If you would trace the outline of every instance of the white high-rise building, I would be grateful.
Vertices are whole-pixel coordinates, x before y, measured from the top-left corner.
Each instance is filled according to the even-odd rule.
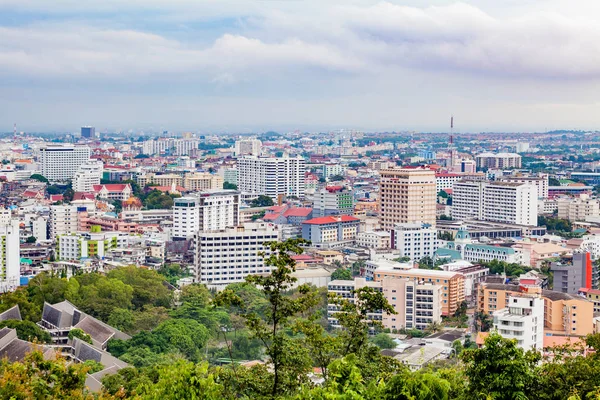
[[[199,231],[214,231],[237,226],[239,222],[239,192],[232,190],[216,190],[201,192],[196,194],[175,199],[173,209],[173,237],[179,239],[190,239]]]
[[[100,184],[103,172],[103,163],[100,161],[92,161],[81,165],[76,172],[72,182],[72,187],[75,192],[93,192],[93,186]]]
[[[11,291],[16,289],[20,283],[20,245],[19,220],[13,220],[7,225],[0,226],[0,293]]]
[[[537,204],[538,191],[537,187],[528,183],[510,182],[483,182],[461,181],[454,184],[453,189],[452,218],[458,220],[476,219],[504,223],[531,226],[537,226]]]
[[[57,181],[72,180],[80,166],[89,162],[91,153],[91,149],[87,146],[62,145],[47,145],[39,149],[39,163],[41,170],[41,174],[50,181]]]
[[[522,157],[518,154],[514,153],[481,153],[475,157],[478,168],[502,169],[511,168],[521,168],[522,161]]]
[[[494,327],[498,332],[502,336],[509,339],[515,339],[519,347],[525,350],[535,349],[539,350],[543,349],[544,326],[544,299],[538,296],[515,295],[507,297],[507,307],[493,313],[493,319]]]
[[[400,250],[400,257],[410,257],[411,261],[416,262],[425,257],[433,257],[436,250],[441,246],[437,236],[437,230],[429,225],[421,223],[405,223],[395,225],[393,230],[391,231],[393,248]]]
[[[267,274],[271,271],[271,267],[265,266],[262,254],[267,258],[271,250],[264,246],[264,242],[276,241],[280,240],[280,232],[268,224],[264,223],[248,223],[239,227],[209,232],[198,231],[194,238],[195,246],[194,276],[196,282],[205,284],[210,288],[223,289],[227,284],[245,281],[245,277],[252,274]]]
[[[142,143],[142,150],[143,154],[153,155],[158,154],[163,152],[178,156],[189,155],[194,149],[198,149],[200,143],[199,139],[186,139],[164,138],[160,138],[155,140],[149,140]]]
[[[548,174],[541,174],[537,176],[513,176],[511,175],[507,176],[503,176],[496,179],[497,181],[510,182],[528,183],[536,186],[538,193],[538,198],[543,199],[548,199],[549,183]]]
[[[291,157],[285,155],[282,157],[265,157],[247,156],[243,157],[238,160],[238,188],[240,191],[256,195],[265,195],[270,197],[276,202],[279,195],[303,197],[305,193],[305,182],[304,178],[305,168],[305,161],[301,156]]]
[[[257,139],[243,139],[235,142],[234,155],[238,157],[246,155],[250,155],[259,156],[261,155],[262,142]]]
[[[50,205],[50,212],[49,222],[50,228],[50,239],[55,240],[60,235],[76,233],[79,229],[79,213],[84,212],[95,211],[95,202],[92,200],[77,200],[68,205]]]

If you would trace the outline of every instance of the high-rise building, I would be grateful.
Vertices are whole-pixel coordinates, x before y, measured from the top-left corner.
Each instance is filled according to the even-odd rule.
[[[81,127],[81,137],[84,138],[96,138],[95,127],[87,126],[83,126],[85,127]]]
[[[305,166],[305,161],[301,156],[291,157],[285,155],[282,157],[268,157],[244,156],[238,160],[238,189],[243,192],[256,195],[267,195],[277,202],[279,195],[303,197],[305,193],[305,184],[304,180]]]
[[[142,143],[142,154],[153,155],[163,153],[180,156],[184,155],[188,155],[194,151],[192,150],[198,149],[200,143],[200,139],[184,139],[165,138],[161,138],[154,140],[149,140]]]
[[[11,291],[16,289],[20,283],[20,251],[19,224],[19,220],[13,220],[7,225],[0,226],[0,293]]]
[[[177,239],[191,239],[199,231],[215,231],[239,225],[239,192],[232,190],[220,190],[218,191],[206,191],[192,195],[175,199],[173,209],[173,237]]]
[[[548,174],[541,174],[537,176],[516,176],[510,175],[496,178],[497,181],[509,182],[528,183],[533,185],[537,188],[538,194],[538,198],[543,199],[548,199],[549,183]]]
[[[93,185],[99,185],[101,181],[103,172],[103,163],[100,161],[90,161],[79,166],[73,178],[72,187],[75,192],[93,192]]]
[[[461,181],[454,184],[451,210],[453,219],[460,220],[476,219],[504,223],[531,226],[537,226],[537,199],[538,191],[535,186],[527,183],[506,182]]]
[[[520,155],[515,153],[482,153],[476,156],[477,168],[504,169],[509,168],[521,168],[522,164]]]
[[[507,307],[493,313],[494,328],[503,337],[516,340],[518,346],[525,350],[531,350],[533,349],[542,350],[543,346],[544,328],[544,301],[539,294],[537,295],[509,295],[507,301]]]
[[[554,274],[553,283],[554,290],[571,294],[578,294],[581,289],[598,289],[598,267],[593,264],[590,252],[578,252],[573,254],[572,264],[551,263],[551,270]]]
[[[194,265],[194,276],[196,282],[205,284],[210,288],[223,288],[230,283],[243,282],[246,276],[254,274],[269,274],[272,268],[264,265],[264,257],[268,257],[271,250],[263,245],[267,242],[278,241],[280,237],[280,232],[270,225],[265,223],[248,223],[241,226],[212,232],[198,231],[194,237],[194,248],[195,252]]]
[[[388,169],[380,171],[380,216],[381,224],[384,230],[391,230],[397,223],[413,223],[420,222],[435,226],[436,220],[436,180],[434,171],[426,168],[407,169]]]
[[[246,155],[260,156],[261,154],[262,142],[257,139],[243,139],[235,142],[234,155],[238,157]]]
[[[378,311],[369,314],[366,318],[381,321],[385,329],[415,329],[424,330],[429,324],[441,322],[442,299],[441,286],[430,283],[421,283],[408,279],[392,279],[381,281],[368,281],[363,278],[357,278],[353,280],[335,280],[328,283],[328,292],[341,298],[355,301],[356,291],[363,287],[370,287],[382,292],[387,301],[394,309],[395,313],[389,314]],[[329,324],[334,328],[341,328],[336,315],[339,311],[338,306],[331,302],[327,307]]]
[[[438,233],[436,229],[428,225],[420,223],[396,224],[391,231],[391,238],[392,248],[400,250],[400,257],[409,257],[413,262],[417,262],[425,257],[433,257],[440,244],[438,237]]]
[[[69,205],[54,205],[50,206],[49,228],[51,240],[56,240],[58,236],[77,232],[79,229],[79,214],[95,210],[95,202],[92,200],[78,200],[73,202]]]
[[[353,192],[342,186],[328,186],[315,194],[313,208],[313,216],[318,217],[334,215],[354,215]]]
[[[57,181],[72,180],[80,166],[90,161],[91,149],[86,146],[60,145],[47,145],[39,149],[39,162],[41,169],[41,174],[50,181]]]

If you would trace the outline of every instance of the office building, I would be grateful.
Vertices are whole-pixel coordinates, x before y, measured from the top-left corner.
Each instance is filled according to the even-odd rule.
[[[246,155],[259,156],[261,155],[262,143],[259,139],[243,139],[235,141],[234,154],[237,158],[238,157]]]
[[[353,244],[359,231],[360,221],[358,218],[344,215],[340,216],[333,216],[314,218],[306,221],[302,223],[302,238],[311,242],[311,246],[321,248],[333,248],[342,247],[345,245]]]
[[[454,183],[459,181],[463,179],[464,175],[456,173],[435,173],[436,183],[436,192],[439,193],[439,191],[446,189],[453,189]]]
[[[384,230],[391,230],[397,223],[415,223],[420,222],[435,226],[436,220],[436,180],[434,171],[426,168],[416,168],[414,169],[388,169],[380,171],[380,216],[381,224]]]
[[[205,191],[196,194],[175,199],[173,209],[173,227],[172,234],[175,239],[190,239],[199,231],[214,231],[236,226],[239,224],[239,192],[232,190],[220,190],[218,191]]]
[[[481,153],[474,158],[476,158],[477,168],[501,169],[516,168],[522,168],[521,155],[514,153]]]
[[[478,290],[477,311],[484,312],[491,315],[495,311],[509,307],[509,300],[511,296],[518,296],[524,294],[540,294],[544,301],[544,328],[546,334],[584,336],[594,332],[593,324],[594,316],[594,303],[581,296],[547,290],[543,290],[538,287],[487,283],[481,283]]]
[[[436,229],[426,224],[420,223],[407,223],[403,224],[396,224],[391,231],[391,238],[392,248],[400,250],[400,257],[409,257],[413,262],[417,262],[425,257],[433,257],[440,244],[438,237],[438,233]]]
[[[558,218],[562,219],[566,219],[573,222],[578,221],[585,221],[589,217],[598,217],[600,214],[600,202],[596,199],[590,199],[588,195],[583,194],[578,198],[559,198],[556,202],[558,210]]]
[[[294,157],[290,157],[284,154],[284,157],[268,157],[244,156],[238,160],[238,189],[243,192],[255,195],[265,195],[270,197],[277,203],[280,196],[289,196],[304,197],[305,187],[304,177],[305,169],[305,161],[301,156]]]
[[[81,137],[90,139],[91,138],[96,138],[95,127],[87,126],[83,126],[85,127],[81,127]]]
[[[20,283],[20,249],[19,220],[13,220],[6,225],[0,226],[0,293],[16,290]]]
[[[328,283],[328,292],[341,298],[355,302],[356,298],[355,291],[363,287],[370,287],[381,292],[394,309],[395,313],[389,314],[377,310],[367,315],[368,319],[381,322],[384,329],[394,330],[407,329],[414,329],[425,330],[429,324],[441,322],[442,298],[441,286],[429,283],[421,283],[408,279],[392,279],[381,281],[368,281],[363,278],[356,278],[352,280],[335,280]],[[331,327],[336,328],[342,328],[335,314],[340,312],[338,306],[331,301],[328,305],[328,320]]]
[[[101,181],[103,173],[103,162],[95,160],[81,165],[76,172],[72,182],[72,187],[75,192],[84,192],[88,193],[93,191],[94,185],[99,185]]]
[[[263,245],[267,242],[277,241],[281,238],[278,230],[268,224],[262,223],[247,223],[242,226],[216,231],[198,231],[194,237],[194,248],[195,252],[194,265],[194,274],[195,282],[206,284],[209,288],[224,289],[229,283],[243,282],[246,276],[253,274],[269,274],[272,268],[264,265],[263,252],[265,257],[269,257],[270,249]]]
[[[463,275],[455,272],[434,270],[416,269],[404,269],[401,263],[397,266],[392,265],[377,268],[373,273],[374,281],[378,282],[383,281],[383,282],[396,279],[407,279],[411,281],[426,284],[438,285],[441,289],[441,293],[442,315],[446,316],[454,314],[460,305],[465,299],[465,280]]]
[[[42,175],[52,182],[59,181],[72,180],[80,166],[89,162],[91,153],[90,147],[84,146],[78,146],[66,145],[47,145],[39,149],[39,162]]]
[[[503,223],[530,226],[537,226],[537,187],[526,183],[509,182],[466,181],[455,182],[453,188],[452,217],[456,220],[464,220],[475,219]]]
[[[589,252],[578,252],[573,254],[572,264],[562,264],[557,262],[551,263],[551,270],[554,276],[553,281],[553,286],[554,290],[559,291],[563,293],[576,294],[583,288],[588,289],[598,289],[598,267],[593,263]]]
[[[507,300],[508,306],[493,313],[493,322],[495,330],[504,338],[516,340],[518,346],[525,350],[543,350],[544,324],[544,301],[540,295],[508,295]]]
[[[194,173],[189,173],[185,174],[183,182],[183,186],[186,190],[193,191],[221,190],[223,189],[223,185],[224,181],[222,177],[218,175],[214,175],[209,173],[203,173],[198,172]]]
[[[350,190],[342,186],[328,186],[314,194],[313,215],[315,217],[320,217],[334,215],[353,215],[354,211],[353,194]]]

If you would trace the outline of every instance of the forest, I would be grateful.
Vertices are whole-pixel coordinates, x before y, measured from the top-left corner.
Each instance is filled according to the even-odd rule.
[[[133,336],[129,341],[111,340],[108,351],[131,365],[103,378],[104,391],[90,394],[85,388],[85,374],[95,367],[92,363],[75,364],[61,358],[45,361],[39,351],[33,351],[21,362],[0,361],[0,398],[137,399],[386,399],[419,400],[454,399],[567,399],[571,400],[600,399],[600,335],[588,336],[581,345],[525,352],[513,342],[491,332],[482,348],[456,346],[456,356],[446,360],[439,360],[421,370],[413,371],[392,358],[381,354],[381,349],[393,346],[380,331],[380,324],[365,317],[373,310],[394,311],[381,293],[365,287],[356,292],[356,304],[334,296],[328,299],[326,291],[305,285],[298,286],[291,274],[294,269],[291,255],[302,253],[302,239],[268,244],[273,252],[264,260],[273,270],[269,276],[252,276],[217,293],[197,284],[186,286],[179,292],[165,283],[184,271],[174,266],[157,271],[133,267],[118,268],[105,274],[91,273],[70,277],[38,275],[24,288],[0,296],[0,312],[18,303],[24,322],[10,321],[21,339],[48,342],[49,338],[34,323],[40,320],[43,304],[69,300],[83,311]],[[330,331],[327,324],[327,302],[335,307],[342,330]],[[263,360],[250,366],[241,365],[243,360]],[[71,332],[79,337],[85,337],[83,332]]]

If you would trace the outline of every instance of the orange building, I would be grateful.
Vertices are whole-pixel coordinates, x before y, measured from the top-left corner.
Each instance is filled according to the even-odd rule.
[[[540,293],[544,301],[544,322],[545,332],[557,335],[566,335],[583,336],[594,332],[594,303],[582,297],[555,291],[542,290],[538,287],[486,283],[482,283],[479,288],[477,306],[478,310],[489,314],[507,307],[509,296],[524,293]]]

